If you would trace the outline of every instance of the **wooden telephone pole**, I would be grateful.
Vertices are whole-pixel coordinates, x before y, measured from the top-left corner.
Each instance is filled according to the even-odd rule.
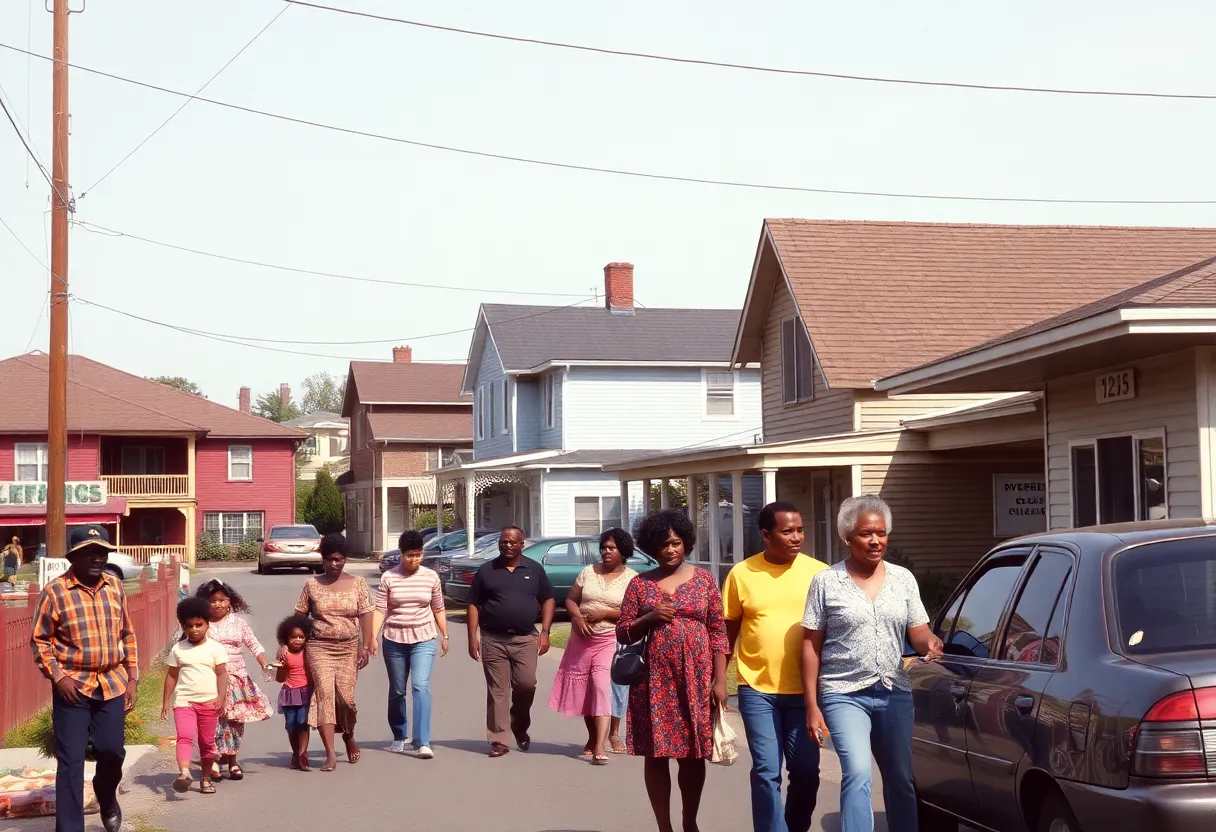
[[[72,207],[68,199],[69,98],[68,93],[68,33],[69,17],[68,0],[53,0],[53,113],[51,263],[50,292],[50,322],[46,544],[48,557],[63,557],[66,550],[67,399],[68,361],[68,233],[69,217]]]

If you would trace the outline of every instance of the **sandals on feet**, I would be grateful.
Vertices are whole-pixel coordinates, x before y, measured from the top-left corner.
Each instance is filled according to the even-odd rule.
[[[200,785],[200,791],[204,794],[215,794],[216,790],[214,782],[209,779],[204,779]]]
[[[508,746],[502,743],[495,742],[491,744],[491,749],[488,755],[492,758],[496,758],[504,756],[509,753],[510,750]]]
[[[627,747],[623,741],[616,737],[610,738],[610,746],[609,751],[614,754],[622,755],[627,753]]]
[[[184,793],[188,791],[193,782],[192,777],[187,773],[181,773],[173,782],[173,790],[177,793]]]
[[[345,743],[348,760],[351,764],[357,764],[361,758],[361,751],[355,742],[353,736],[345,734],[343,738]],[[355,749],[352,751],[352,745]]]
[[[299,758],[298,766],[297,770],[304,772],[311,771],[310,765],[307,757],[303,756]]]
[[[608,756],[605,754],[597,754],[591,759],[592,765],[600,766],[604,766],[608,764],[609,760]]]
[[[243,771],[240,765],[235,763],[229,766],[229,776],[231,780],[236,781],[242,780],[244,776]]]
[[[328,760],[321,766],[320,770],[323,772],[333,772],[336,768],[336,759],[334,760]]]

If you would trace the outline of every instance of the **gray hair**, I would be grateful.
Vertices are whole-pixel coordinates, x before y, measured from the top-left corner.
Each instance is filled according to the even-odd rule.
[[[888,533],[892,530],[892,513],[888,503],[876,494],[865,494],[844,499],[838,512],[837,529],[840,539],[847,544],[849,537],[855,530],[859,519],[863,516],[871,514],[877,514],[883,517]]]

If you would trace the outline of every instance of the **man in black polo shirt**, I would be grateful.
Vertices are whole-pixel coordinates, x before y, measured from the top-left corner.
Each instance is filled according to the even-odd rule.
[[[500,757],[508,753],[508,728],[522,751],[529,751],[530,710],[535,696],[537,658],[548,651],[550,629],[555,604],[551,586],[541,564],[522,556],[524,533],[518,526],[507,526],[502,531],[499,541],[499,556],[480,567],[471,585],[467,615],[469,655],[475,660],[481,661],[488,688],[487,701],[487,733],[491,746],[490,757]],[[535,626],[538,616],[541,620],[541,630],[538,637]]]

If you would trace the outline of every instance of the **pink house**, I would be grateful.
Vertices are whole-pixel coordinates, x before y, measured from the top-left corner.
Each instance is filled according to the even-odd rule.
[[[241,410],[232,409],[79,356],[71,356],[68,401],[68,523],[104,523],[122,550],[144,562],[154,556],[176,555],[192,563],[200,537],[206,534],[229,546],[256,539],[269,527],[295,521],[295,451],[306,435]],[[47,458],[46,405],[48,389],[47,356],[35,353],[0,361],[0,380],[6,402],[26,404],[0,409],[0,541],[18,536],[30,557],[45,540]]]

